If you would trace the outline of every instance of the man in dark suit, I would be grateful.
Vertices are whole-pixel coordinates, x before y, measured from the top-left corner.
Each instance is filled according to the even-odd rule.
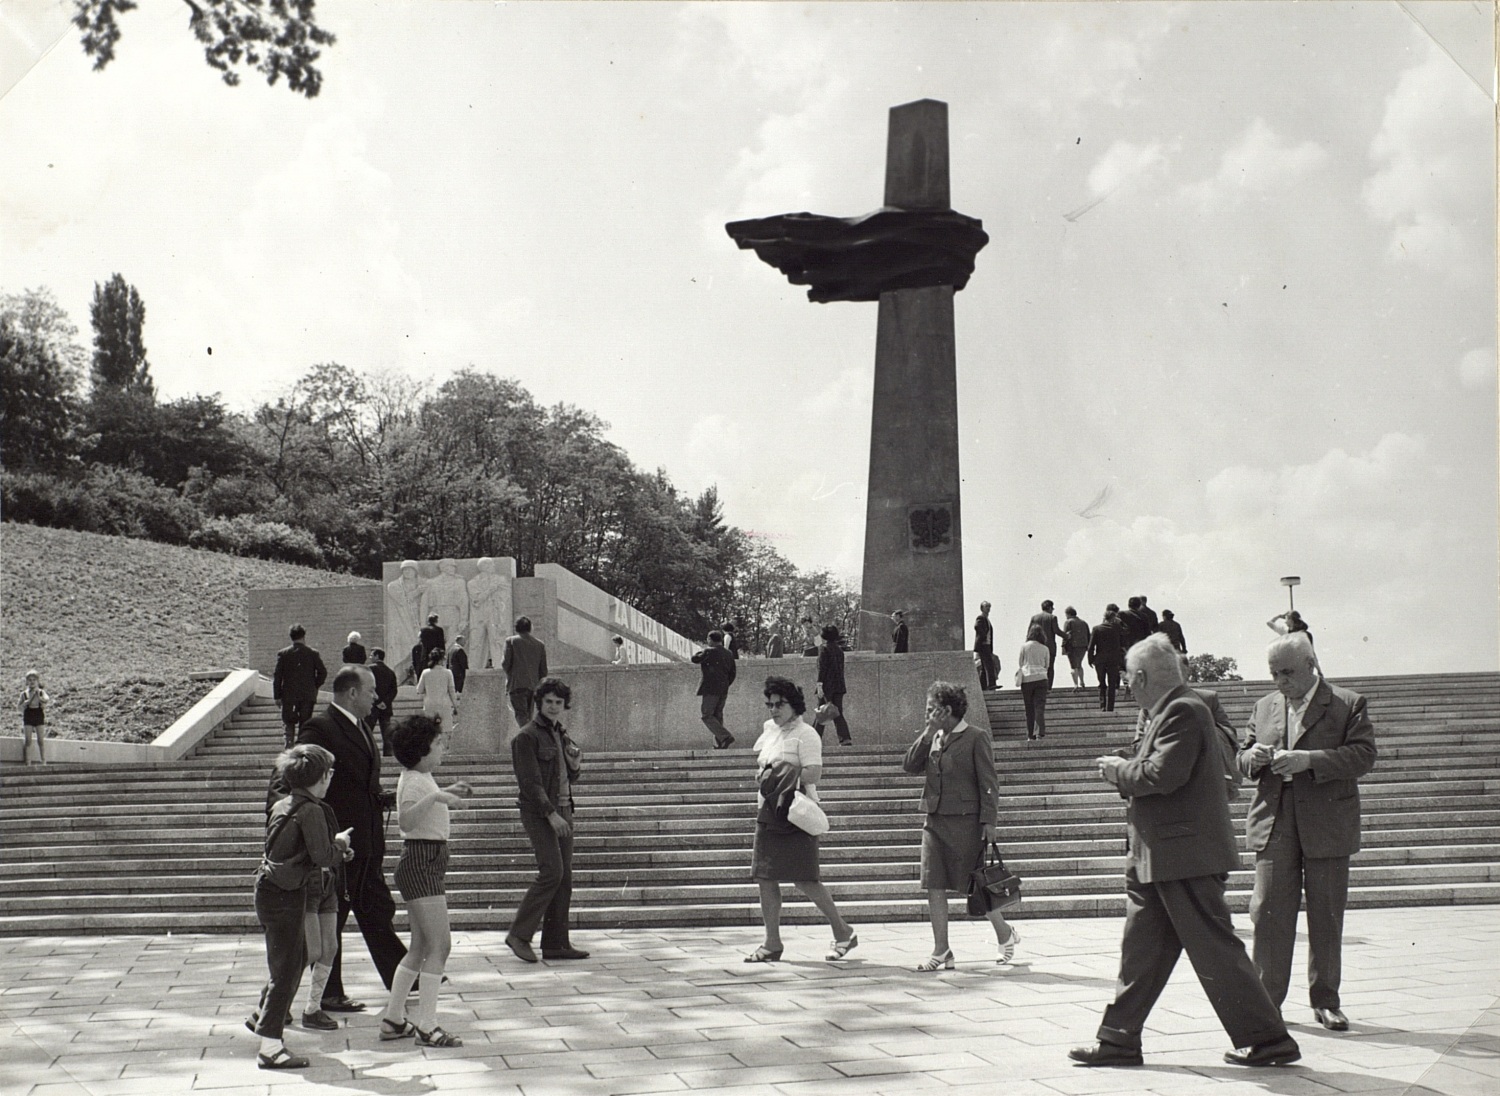
[[[1271,999],[1279,1006],[1288,993],[1298,912],[1305,890],[1309,952],[1310,1001],[1317,1019],[1328,1030],[1346,1031],[1349,1023],[1340,1008],[1341,940],[1348,885],[1349,857],[1360,849],[1361,821],[1358,779],[1373,768],[1378,750],[1363,696],[1329,684],[1319,675],[1311,643],[1301,632],[1275,639],[1268,649],[1269,669],[1277,691],[1260,699],[1254,708],[1239,761],[1242,773],[1258,782],[1247,820],[1247,846],[1256,854],[1255,885],[1249,912],[1254,923],[1254,959]]]
[[[1118,606],[1110,602],[1106,608],[1104,619],[1092,629],[1088,650],[1088,662],[1094,667],[1099,680],[1099,706],[1101,710],[1114,711],[1117,691],[1124,662],[1123,630],[1120,622]]]
[[[384,649],[374,647],[370,652],[371,663],[369,667],[375,680],[375,696],[371,713],[371,721],[379,725],[382,751],[384,757],[392,756],[391,741],[391,722],[395,700],[399,690],[397,678],[394,671],[386,664]]]
[[[1167,636],[1177,650],[1184,655],[1188,654],[1184,634],[1180,625],[1175,621],[1175,615],[1172,610],[1163,610],[1158,630]]]
[[[891,634],[892,644],[892,653],[908,653],[909,639],[909,632],[908,627],[904,620],[904,611],[897,610],[892,613],[893,630]]]
[[[1049,599],[1041,603],[1041,611],[1031,618],[1028,625],[1028,636],[1032,626],[1040,627],[1043,637],[1042,641],[1048,652],[1047,678],[1049,689],[1053,686],[1057,651],[1057,638],[1067,639],[1054,613],[1054,603]]]
[[[998,674],[994,653],[994,628],[989,616],[991,602],[983,601],[980,605],[980,612],[974,622],[974,651],[979,670],[981,691],[990,691],[996,687]]]
[[[295,623],[288,632],[291,644],[278,652],[273,678],[273,698],[281,703],[285,745],[289,748],[294,744],[300,726],[312,716],[316,707],[318,690],[327,678],[327,671],[318,651],[306,645],[304,627]]]
[[[1119,612],[1119,618],[1123,631],[1122,638],[1124,649],[1127,653],[1129,649],[1152,633],[1147,617],[1141,612],[1140,597],[1134,596],[1129,598],[1127,609]]]
[[[1131,759],[1105,755],[1097,759],[1100,775],[1126,798],[1129,845],[1126,867],[1126,917],[1116,995],[1098,1028],[1098,1044],[1073,1049],[1068,1057],[1085,1066],[1141,1065],[1141,1033],[1150,1011],[1161,994],[1182,951],[1186,951],[1213,1008],[1236,1048],[1224,1054],[1228,1063],[1254,1066],[1283,1064],[1300,1059],[1300,1050],[1288,1032],[1235,932],[1224,895],[1228,874],[1240,865],[1225,789],[1223,763],[1209,710],[1185,685],[1178,653],[1164,637],[1139,644],[1127,654],[1127,684],[1151,719]]]
[[[700,698],[701,720],[714,736],[716,749],[726,749],[736,740],[723,724],[723,713],[729,689],[736,676],[735,660],[724,647],[724,634],[720,629],[714,629],[708,633],[706,647],[692,655],[692,662],[700,666],[701,679],[697,694]]]
[[[448,667],[453,675],[455,691],[461,694],[469,667],[468,655],[464,647],[464,637],[460,635],[455,638],[453,646],[448,655]]]
[[[338,928],[340,937],[351,911],[355,915],[372,959],[387,989],[406,949],[393,929],[395,904],[383,875],[384,837],[381,812],[395,797],[380,787],[381,756],[365,722],[375,699],[375,677],[367,666],[343,666],[333,679],[333,703],[323,712],[305,722],[299,734],[298,744],[317,744],[329,750],[335,758],[332,780],[324,800],[334,811],[339,829],[352,828],[353,859],[347,865],[347,896],[339,897]],[[342,981],[343,947],[338,948],[321,1005],[325,1012],[363,1012],[365,1005],[348,997]]]
[[[429,660],[432,650],[446,651],[446,642],[444,629],[440,626],[438,614],[434,613],[428,616],[426,625],[419,630],[419,643],[422,649],[422,660],[419,669],[414,665],[414,673],[420,678],[421,668],[425,668],[430,664]]]
[[[1148,595],[1138,595],[1139,606],[1138,611],[1147,629],[1147,634],[1155,634],[1159,629],[1159,621],[1156,612],[1147,605]]]
[[[513,711],[518,725],[523,727],[532,719],[534,691],[542,679],[548,676],[546,646],[531,635],[532,623],[528,617],[522,616],[515,621],[516,633],[505,641],[501,667],[507,675],[507,687]]]

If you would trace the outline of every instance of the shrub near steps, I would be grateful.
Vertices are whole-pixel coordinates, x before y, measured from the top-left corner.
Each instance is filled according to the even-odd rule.
[[[250,875],[259,856],[265,783],[282,735],[274,705],[249,705],[187,762],[154,768],[13,770],[7,775],[0,817],[0,933],[257,931],[249,900]],[[1366,847],[1351,866],[1351,905],[1392,905],[1500,901],[1500,675],[1445,675],[1438,678],[1382,678],[1349,683],[1369,695],[1381,753],[1377,768],[1362,781]],[[580,837],[575,856],[574,918],[581,927],[755,923],[755,886],[747,879],[755,792],[747,751],[690,750],[631,756],[601,753],[586,758],[586,778],[578,786]],[[1129,743],[1136,709],[1124,698],[1113,715],[1098,712],[1096,692],[1058,689],[1049,705],[1049,736],[1027,747],[1017,691],[989,694],[1002,787],[1001,828],[1008,862],[1026,879],[1023,916],[1120,914],[1124,804],[1094,773],[1093,757]],[[926,916],[917,878],[919,779],[901,773],[898,748],[828,749],[822,791],[836,829],[823,839],[823,875],[850,920],[916,920]],[[444,773],[475,785],[474,799],[455,814],[448,890],[456,928],[504,928],[535,869],[514,805],[515,785],[508,764],[445,765]],[[1220,697],[1238,722],[1268,685],[1221,686]],[[1243,870],[1230,877],[1231,904],[1243,911],[1252,877]],[[809,904],[790,901],[788,921],[817,921]],[[393,870],[397,841],[392,823],[386,867]],[[1249,805],[1248,791],[1232,807],[1239,820]]]

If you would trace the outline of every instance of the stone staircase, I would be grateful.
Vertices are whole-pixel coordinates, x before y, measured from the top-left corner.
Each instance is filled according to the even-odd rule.
[[[186,931],[256,931],[249,889],[261,842],[264,788],[281,737],[275,708],[267,702],[252,702],[187,760],[166,767],[10,769],[0,793],[0,935]],[[1362,781],[1365,848],[1353,862],[1350,903],[1356,907],[1500,902],[1500,673],[1431,676],[1340,679],[1368,697],[1381,754],[1376,769]],[[590,755],[577,790],[580,831],[575,856],[574,920],[583,927],[750,924],[759,919],[754,886],[747,877],[753,820],[753,782],[748,752],[704,750]],[[1113,714],[1098,712],[1095,691],[1064,688],[1053,693],[1046,740],[1027,746],[1019,693],[1012,688],[987,695],[1002,789],[1000,824],[1007,862],[1026,880],[1022,916],[1120,915],[1124,805],[1094,773],[1092,758],[1128,743],[1137,709],[1125,698]],[[901,773],[897,748],[864,746],[841,749],[829,743],[821,790],[835,829],[823,839],[823,876],[851,922],[921,920],[926,910],[918,887],[919,779]],[[535,868],[514,807],[515,785],[508,764],[453,764],[443,771],[476,787],[470,805],[455,813],[448,890],[455,928],[505,927]],[[1267,684],[1221,684],[1220,697],[1239,726]],[[1246,909],[1251,873],[1241,870],[1230,879],[1231,906]],[[794,897],[784,909],[787,921],[816,920],[811,906]],[[1241,820],[1250,800],[1247,789],[1232,808]],[[400,846],[392,820],[389,845]]]

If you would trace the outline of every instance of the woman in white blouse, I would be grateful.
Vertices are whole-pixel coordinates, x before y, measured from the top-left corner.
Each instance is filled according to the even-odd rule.
[[[440,646],[429,653],[429,667],[422,671],[417,687],[417,692],[423,699],[422,715],[439,720],[443,730],[449,734],[448,742],[451,747],[455,726],[455,714],[458,698],[452,672],[443,665],[444,651]]]
[[[759,806],[752,858],[752,876],[758,884],[766,941],[743,960],[749,963],[777,962],[784,949],[780,934],[781,882],[792,882],[829,920],[835,937],[826,959],[841,960],[859,943],[853,928],[842,918],[826,886],[820,881],[818,839],[793,825],[786,816],[796,790],[816,799],[816,784],[822,769],[821,742],[816,732],[801,718],[807,707],[802,689],[786,677],[767,677],[763,696],[770,715],[756,744],[759,787]]]
[[[1052,656],[1044,644],[1043,628],[1034,624],[1029,627],[1027,638],[1019,653],[1016,680],[1021,689],[1025,710],[1028,741],[1035,741],[1045,736],[1045,709],[1049,690],[1048,667]]]

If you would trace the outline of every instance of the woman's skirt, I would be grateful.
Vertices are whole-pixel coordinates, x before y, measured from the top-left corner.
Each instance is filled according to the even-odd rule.
[[[781,882],[820,882],[818,839],[793,826],[785,826],[791,832],[784,832],[780,824],[773,827],[757,821],[753,847],[751,879]]]
[[[978,815],[952,815],[926,814],[922,834],[920,868],[920,884],[923,889],[967,893],[970,874],[978,865],[983,852],[982,826]]]
[[[448,842],[439,840],[406,839],[393,877],[403,898],[407,902],[445,894],[445,876],[448,863]]]

